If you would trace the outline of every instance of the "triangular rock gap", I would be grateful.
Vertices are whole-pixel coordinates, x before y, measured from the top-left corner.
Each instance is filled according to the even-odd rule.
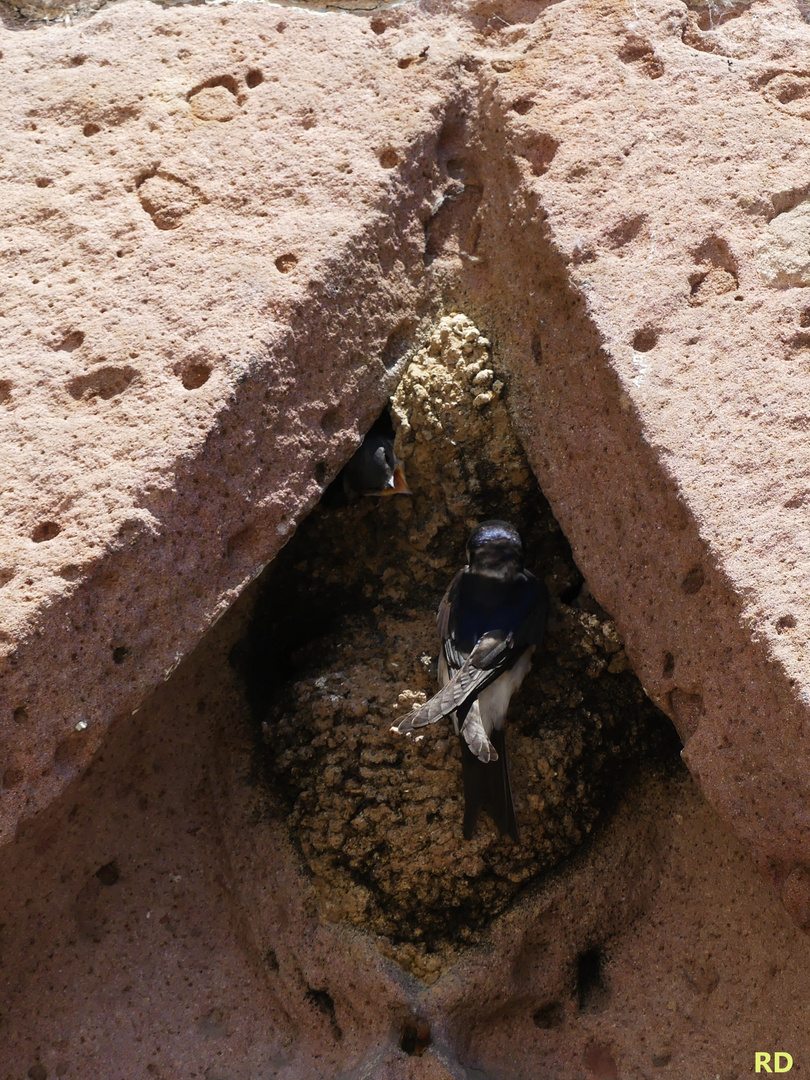
[[[359,501],[342,509],[316,508],[265,575],[249,635],[234,657],[246,673],[260,740],[260,763],[275,816],[288,822],[314,887],[322,917],[374,933],[382,950],[430,986],[469,944],[480,943],[490,924],[526,886],[547,879],[549,871],[582,845],[641,766],[663,769],[677,761],[676,738],[666,718],[651,705],[631,671],[614,626],[590,594],[516,440],[508,415],[509,388],[502,380],[489,342],[464,314],[444,316],[407,368],[392,398],[397,444],[413,495]],[[519,809],[521,842],[514,845],[483,819],[472,842],[462,841],[460,751],[448,721],[427,730],[418,745],[390,734],[390,724],[436,688],[436,607],[447,584],[463,561],[466,538],[473,525],[489,517],[506,518],[520,528],[530,566],[545,579],[554,600],[552,627],[512,710],[515,718],[508,741],[510,766]]]

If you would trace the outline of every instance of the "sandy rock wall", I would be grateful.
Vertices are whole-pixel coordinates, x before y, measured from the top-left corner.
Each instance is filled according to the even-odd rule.
[[[808,945],[745,858],[750,851],[800,927],[810,924],[810,842],[807,829],[807,610],[808,188],[808,23],[801,3],[505,3],[419,4],[362,17],[256,4],[166,9],[142,2],[114,4],[83,22],[26,29],[12,17],[0,32],[3,280],[0,434],[5,451],[0,575],[2,824],[2,1066],[16,1076],[191,1072],[216,1080],[268,1072],[294,1080],[310,1076],[537,1077],[745,1076],[760,1045],[808,1053],[802,1010]],[[171,683],[131,717],[290,536],[399,382],[409,350],[428,341],[440,311],[465,310],[489,341],[502,401],[594,595],[612,616],[644,689],[674,719],[702,792],[744,845],[738,848],[686,779],[647,772],[592,841],[501,916],[477,946],[420,982],[384,959],[379,941],[319,915],[317,896],[252,770],[246,706],[226,658],[243,629],[225,619]]]
[[[807,353],[807,76],[803,66],[810,35],[802,6],[785,0],[734,5],[521,3],[436,10],[428,3],[362,18],[261,5],[164,10],[142,2],[114,5],[84,22],[23,31],[13,19],[0,33],[3,69],[10,73],[0,113],[9,138],[3,166],[4,352],[0,407],[4,460],[0,613],[2,632],[3,835],[57,794],[100,745],[111,720],[136,708],[276,551],[353,448],[398,378],[403,357],[440,303],[461,299],[490,338],[506,373],[506,397],[533,466],[597,598],[614,617],[647,692],[672,716],[686,745],[686,759],[709,798],[748,846],[799,922],[808,922],[806,601]]]
[[[17,818],[48,801],[99,746],[111,717],[134,709],[276,551],[348,454],[391,388],[406,331],[417,328],[425,292],[421,215],[428,216],[438,174],[431,157],[446,92],[455,93],[453,62],[436,57],[430,77],[390,50],[366,22],[337,23],[269,7],[190,11],[124,5],[78,26],[3,32],[3,65],[24,75],[24,88],[9,89],[0,119],[8,138],[3,179],[4,343],[1,416],[4,473],[1,559],[3,836],[11,835]]]
[[[808,460],[804,418],[808,392],[806,299],[794,266],[801,254],[808,146],[800,67],[810,30],[798,7],[755,4],[736,8],[719,25],[702,29],[681,5],[661,5],[638,16],[626,6],[604,7],[605,23],[557,4],[531,30],[503,30],[521,44],[480,76],[491,141],[481,163],[508,162],[483,178],[482,225],[467,286],[488,297],[489,330],[513,359],[512,402],[537,474],[596,596],[614,616],[647,691],[671,715],[685,744],[685,759],[709,798],[745,840],[797,919],[807,919],[807,691],[803,607],[808,571],[804,501]],[[506,253],[502,237],[509,231],[515,243]]]

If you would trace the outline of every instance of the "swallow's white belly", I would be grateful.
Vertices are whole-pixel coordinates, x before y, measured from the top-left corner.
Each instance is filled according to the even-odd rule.
[[[488,737],[493,730],[501,730],[505,727],[507,710],[512,696],[521,684],[531,667],[531,658],[536,646],[530,645],[514,666],[482,691],[476,699],[477,708],[484,731]],[[439,676],[442,686],[446,684],[450,677],[444,654],[439,655]],[[452,716],[455,729],[458,735],[458,722],[455,712]]]
[[[531,666],[531,659],[535,646],[531,645],[523,654],[514,666],[482,691],[477,698],[483,728],[488,735],[494,730],[502,730],[506,724],[506,716],[510,700],[523,681]]]

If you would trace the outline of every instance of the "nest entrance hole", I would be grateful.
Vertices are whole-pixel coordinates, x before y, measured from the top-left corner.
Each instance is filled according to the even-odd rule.
[[[489,922],[519,894],[589,839],[613,804],[626,771],[649,757],[672,759],[680,748],[665,717],[650,703],[631,670],[615,627],[593,598],[514,435],[508,412],[508,379],[485,336],[462,314],[443,318],[425,346],[414,355],[389,403],[399,454],[413,495],[361,500],[345,506],[318,505],[266,572],[251,626],[239,656],[255,721],[262,771],[316,884],[325,915],[379,934],[393,958],[429,983],[462,948],[479,940]],[[437,689],[435,612],[446,586],[463,561],[467,536],[476,523],[493,516],[510,520],[523,535],[527,567],[545,579],[552,597],[552,625],[510,710],[507,746],[522,843],[505,840],[485,817],[469,843],[461,838],[462,799],[459,749],[449,721],[430,727],[418,745],[389,733],[390,726],[420,695],[429,696]]]

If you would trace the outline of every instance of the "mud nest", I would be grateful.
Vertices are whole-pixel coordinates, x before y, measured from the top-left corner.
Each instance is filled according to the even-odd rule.
[[[630,669],[614,624],[592,599],[513,432],[504,399],[508,389],[492,366],[491,345],[463,315],[442,319],[428,344],[410,364],[391,402],[400,453],[414,497],[367,499],[338,510],[316,509],[267,572],[243,655],[253,711],[260,729],[262,769],[308,867],[323,916],[381,934],[383,949],[425,981],[433,981],[464,945],[479,941],[487,925],[526,886],[549,871],[587,839],[623,784],[632,781],[630,765],[653,756],[673,757],[676,751],[668,720],[650,703]],[[436,690],[436,608],[453,573],[464,563],[465,541],[475,523],[496,516],[514,522],[524,538],[527,566],[545,579],[552,597],[552,623],[523,686],[512,702],[507,744],[521,843],[502,837],[484,814],[472,841],[463,841],[460,751],[449,720],[431,727],[418,744],[389,733],[393,721]]]

